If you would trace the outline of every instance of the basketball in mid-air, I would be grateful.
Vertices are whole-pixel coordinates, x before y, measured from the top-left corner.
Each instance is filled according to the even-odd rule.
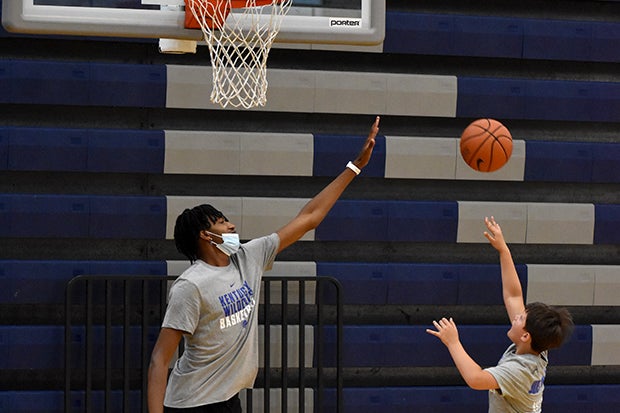
[[[484,118],[475,120],[464,129],[460,138],[460,151],[464,160],[472,169],[482,172],[492,172],[498,170],[507,163],[511,156],[513,147],[511,134],[507,128],[500,122],[493,119]]]

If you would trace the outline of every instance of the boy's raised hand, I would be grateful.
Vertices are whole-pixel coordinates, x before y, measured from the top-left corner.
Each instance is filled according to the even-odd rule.
[[[485,217],[484,221],[486,226],[488,230],[483,233],[490,243],[496,250],[501,251],[507,247],[500,225],[496,222],[493,216],[489,217],[491,218]]]
[[[434,320],[433,323],[437,331],[430,329],[426,329],[426,332],[437,337],[448,347],[452,344],[459,342],[458,330],[455,323],[452,318],[448,319],[444,317],[438,322]]]

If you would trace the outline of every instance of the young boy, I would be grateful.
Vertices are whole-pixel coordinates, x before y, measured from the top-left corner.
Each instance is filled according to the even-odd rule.
[[[509,249],[505,241],[500,227],[493,218],[484,218],[488,230],[483,234],[499,253],[504,303],[512,325],[507,334],[512,342],[495,367],[483,369],[468,355],[460,342],[456,325],[452,318],[433,322],[436,330],[426,329],[428,333],[438,337],[448,349],[458,370],[469,387],[478,390],[489,390],[489,413],[520,412],[534,413],[541,412],[545,377],[547,364],[547,350],[558,347],[571,335],[573,328],[572,317],[566,309],[559,309],[540,303],[524,304],[522,289]]]

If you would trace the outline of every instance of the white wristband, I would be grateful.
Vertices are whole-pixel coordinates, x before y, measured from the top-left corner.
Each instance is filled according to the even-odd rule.
[[[349,161],[346,166],[346,167],[350,169],[357,175],[359,175],[361,171],[353,162]]]

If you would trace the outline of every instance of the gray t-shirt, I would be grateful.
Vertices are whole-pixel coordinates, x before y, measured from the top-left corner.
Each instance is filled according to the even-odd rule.
[[[241,246],[238,252],[230,257],[230,264],[226,267],[215,267],[198,260],[175,281],[170,290],[168,305],[162,326],[183,331],[185,343],[184,353],[175,364],[169,378],[164,401],[165,406],[177,408],[187,408],[224,401],[229,399],[243,389],[252,387],[258,370],[258,353],[257,314],[262,274],[271,268],[279,245],[279,236],[275,234],[255,239]]]
[[[499,385],[499,390],[489,390],[489,413],[541,413],[544,385],[547,363],[547,352],[543,351],[540,355],[528,354],[516,355],[516,344],[511,344],[501,358],[497,366],[485,369],[495,378]]]

